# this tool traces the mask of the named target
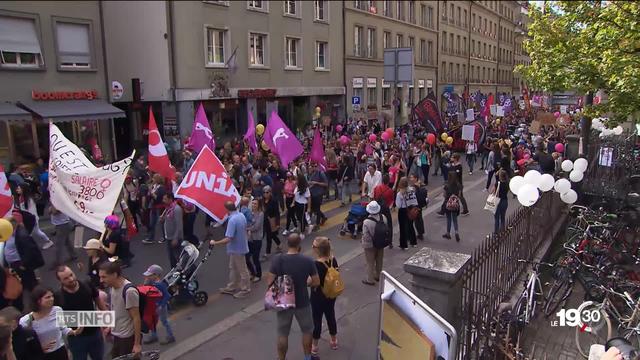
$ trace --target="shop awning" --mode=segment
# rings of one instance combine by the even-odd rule
[[[32,114],[24,110],[11,103],[0,102],[0,120],[9,121],[32,121]]]
[[[65,101],[33,102],[26,102],[18,104],[23,108],[39,116],[46,121],[60,122],[71,121],[98,120],[126,117],[124,111],[113,106],[105,101],[97,100],[67,100]]]

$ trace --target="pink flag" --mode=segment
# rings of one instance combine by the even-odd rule
[[[264,140],[268,146],[275,154],[279,155],[282,165],[284,168],[288,167],[288,164],[303,153],[303,147],[295,136],[285,124],[275,111],[273,111],[270,116],[268,123],[263,136]]]
[[[255,134],[255,124],[253,116],[251,111],[248,111],[248,128],[244,138],[247,142],[253,154],[257,151],[256,137]]]
[[[322,142],[322,137],[318,127],[316,127],[313,140],[310,156],[310,160],[315,162],[325,167],[326,169],[326,162],[324,150]]]
[[[201,102],[196,113],[195,120],[193,124],[192,131],[190,138],[189,137],[188,147],[192,149],[195,153],[199,153],[204,146],[206,145],[212,149],[215,149],[215,142],[213,134],[209,126],[208,120],[202,104]]]

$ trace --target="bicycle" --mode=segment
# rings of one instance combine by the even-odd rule
[[[575,339],[578,350],[584,358],[588,358],[591,345],[596,344],[603,344],[609,339],[616,336],[613,330],[613,320],[618,324],[617,329],[619,335],[631,342],[633,346],[640,347],[640,301],[634,301],[633,297],[626,291],[620,293],[611,288],[595,285],[601,288],[605,293],[604,300],[600,303],[592,301],[588,301],[579,306],[578,310],[579,318],[579,323],[576,332]],[[620,304],[624,306],[620,310]]]
[[[524,329],[524,327],[530,323],[530,321],[534,319],[536,314],[536,307],[538,302],[538,298],[541,297],[544,302],[544,295],[540,278],[540,266],[542,265],[552,267],[554,266],[548,263],[528,261],[528,260],[519,259],[518,261],[528,263],[533,266],[532,271],[525,283],[525,287],[515,304],[513,313],[520,325],[520,337]]]
[[[161,357],[159,351],[143,351],[141,354],[137,355],[133,353],[120,356],[113,359],[114,360],[132,360],[136,359],[143,360],[157,360]]]

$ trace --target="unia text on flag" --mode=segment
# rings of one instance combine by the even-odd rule
[[[176,175],[176,170],[171,164],[163,141],[157,126],[151,106],[149,108],[149,118],[148,153],[148,162],[149,170],[157,173],[170,180],[174,180]]]
[[[4,168],[0,163],[0,218],[2,218],[10,215],[13,207],[13,198],[9,184],[5,172]]]
[[[278,115],[276,111],[273,111],[270,116],[268,123],[263,136],[266,144],[274,153],[278,155],[284,168],[287,168],[289,163],[299,157],[303,152],[303,147],[296,137]]]
[[[56,125],[50,122],[49,135],[50,149],[49,172],[49,185],[50,199],[53,206],[77,222],[100,233],[104,231],[104,219],[113,212],[114,207],[120,195],[125,178],[133,159],[134,154],[120,161],[99,167],[95,167],[92,163],[75,144],[65,137]]]
[[[183,180],[175,192],[175,197],[182,199],[194,204],[218,222],[223,222],[229,214],[224,205],[226,201],[231,201],[237,206],[240,201],[240,195],[234,186],[230,176],[227,174],[223,165],[211,149],[205,146],[198,155],[195,161],[189,170],[185,175]]]
[[[248,126],[247,131],[244,137],[245,140],[250,148],[252,153],[254,153],[257,151],[256,134],[256,127],[252,112],[248,110]]]
[[[196,112],[195,118],[188,144],[188,147],[192,149],[195,153],[199,153],[205,145],[212,149],[215,149],[215,142],[214,135],[211,129],[202,103],[200,103]]]

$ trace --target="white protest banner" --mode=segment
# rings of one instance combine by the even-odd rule
[[[567,114],[567,110],[568,106],[566,105],[561,105],[560,108],[560,113],[563,114]]]
[[[494,116],[496,116],[496,114],[498,106],[497,104],[492,104],[494,105],[490,105],[490,114]]]
[[[496,116],[502,117],[503,115],[504,117],[504,107],[502,106],[497,106],[496,111]]]
[[[122,189],[123,183],[129,167],[132,162],[133,155],[120,161],[100,167],[95,167],[76,145],[64,136],[57,126],[51,123],[50,130],[49,190],[53,206],[77,222],[100,233],[104,231],[104,218],[111,214]]]
[[[475,141],[475,126],[473,125],[463,125],[462,130],[462,134],[461,136],[462,140],[469,141]]]
[[[474,110],[475,109],[467,109],[466,112],[466,120],[469,121],[473,121],[475,119]]]

